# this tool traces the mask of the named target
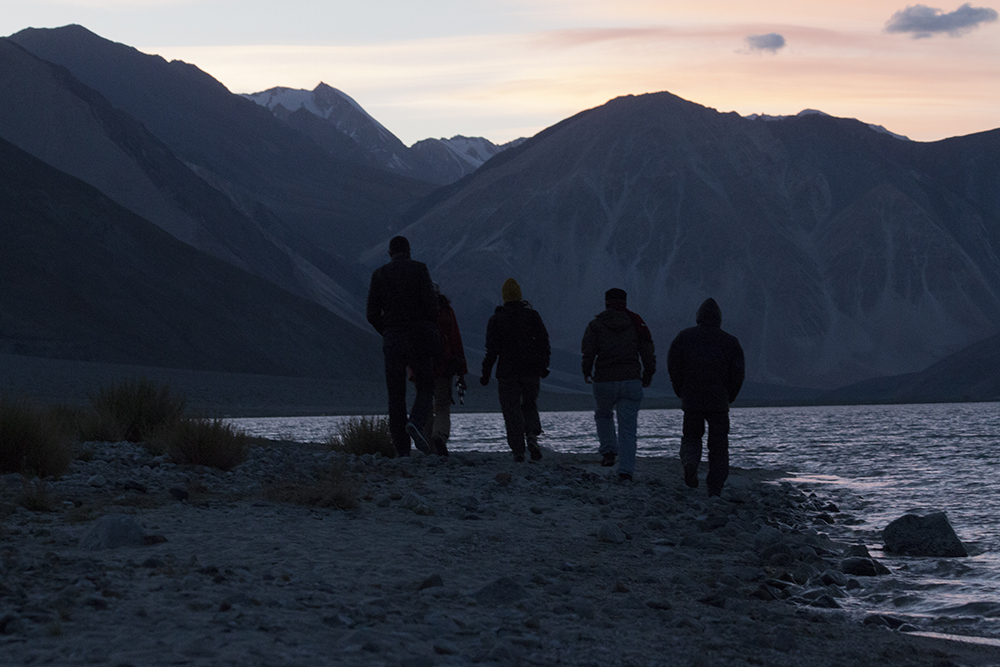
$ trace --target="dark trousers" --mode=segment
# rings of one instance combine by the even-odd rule
[[[383,340],[383,348],[388,404],[390,433],[398,456],[408,456],[410,452],[410,436],[405,432],[408,420],[422,430],[432,411],[435,377],[434,358],[435,350],[432,332],[417,330],[386,331]],[[412,369],[416,393],[412,407],[408,415],[406,403],[407,383],[407,368]]]
[[[708,424],[708,435],[707,442],[709,471],[705,482],[710,491],[720,491],[728,477],[729,467],[728,436],[730,425],[728,411],[706,411],[684,410],[680,455],[682,464],[685,468],[692,466],[697,467],[700,462],[702,453],[702,438],[705,432],[705,425]]]
[[[538,435],[542,433],[537,405],[541,379],[537,376],[517,376],[519,377],[497,379],[499,399],[504,419],[508,444],[514,454],[523,456],[526,448],[525,434]]]

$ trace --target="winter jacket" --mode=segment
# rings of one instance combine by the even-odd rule
[[[468,371],[464,349],[456,317],[448,299],[443,295],[438,296],[438,322],[440,331],[442,347],[442,354],[436,361],[436,375],[447,377],[455,375],[464,376]]]
[[[730,403],[735,400],[743,384],[745,372],[744,352],[737,338],[721,330],[721,310],[714,299],[708,298],[697,311],[697,326],[682,330],[672,342],[668,352],[668,372],[676,395],[682,399],[682,409],[708,412],[717,411],[728,411]]]
[[[625,309],[609,308],[597,315],[587,326],[582,341],[582,369],[585,377],[590,377],[593,370],[593,381],[598,382],[641,379],[647,387],[655,371],[656,361],[653,341],[648,328],[640,316]]]
[[[436,325],[438,320],[438,300],[426,265],[411,259],[405,254],[395,254],[390,262],[375,270],[372,274],[367,303],[367,321],[383,336],[388,328],[411,328],[419,323]]]
[[[486,340],[486,355],[482,364],[482,377],[489,378],[494,363],[497,363],[496,376],[499,379],[530,376],[547,377],[550,354],[550,347],[548,334],[540,316],[526,301],[511,301],[497,308],[488,321]]]

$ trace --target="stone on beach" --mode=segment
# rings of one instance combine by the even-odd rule
[[[136,546],[143,546],[146,542],[146,532],[137,522],[128,516],[118,514],[104,515],[95,521],[80,538],[80,546],[87,549],[97,550]]]
[[[883,538],[886,551],[900,555],[924,557],[965,557],[969,554],[949,523],[945,512],[937,512],[923,516],[908,514],[889,523],[883,531]]]

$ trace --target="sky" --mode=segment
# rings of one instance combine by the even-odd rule
[[[665,91],[726,113],[788,115],[810,108],[879,125],[915,140],[929,141],[1000,128],[1000,1],[909,4],[904,0],[225,0],[0,0],[0,36],[24,29],[79,24],[107,39],[199,66],[236,93],[254,93],[277,86],[312,89],[321,81],[348,94],[407,145],[428,137],[483,136],[498,144],[533,134],[572,115],[622,95]]]

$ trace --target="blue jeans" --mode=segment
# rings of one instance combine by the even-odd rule
[[[595,418],[600,447],[599,451],[602,455],[607,453],[616,454],[619,459],[619,472],[630,474],[634,473],[637,442],[637,417],[643,393],[641,380],[632,380],[596,382],[592,385],[596,405]],[[615,424],[615,412],[617,417],[617,435]]]

